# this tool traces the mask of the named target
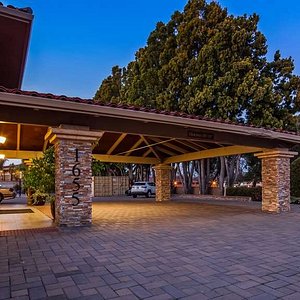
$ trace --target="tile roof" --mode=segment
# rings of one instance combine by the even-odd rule
[[[203,116],[193,115],[176,111],[171,111],[154,109],[145,107],[141,107],[119,103],[112,103],[96,102],[92,99],[84,99],[77,97],[70,97],[63,95],[56,95],[49,93],[42,93],[34,91],[25,91],[17,89],[10,89],[0,86],[0,92],[29,96],[45,98],[53,100],[60,100],[68,102],[75,102],[84,104],[88,104],[98,106],[102,106],[116,108],[146,112],[154,113],[163,115],[167,115],[191,119],[195,119],[213,122],[226,124],[230,124],[239,126],[264,129],[276,132],[287,133],[287,134],[298,135],[297,133],[281,129],[271,129],[253,125],[249,124],[240,123],[228,120],[220,119],[221,118],[216,119]]]
[[[16,7],[12,5],[8,5],[5,7],[12,9],[18,10],[29,14],[33,14],[33,10],[29,7],[21,8],[16,8]],[[5,5],[1,2],[0,1],[0,6],[4,6]]]

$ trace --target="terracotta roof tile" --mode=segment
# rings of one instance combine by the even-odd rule
[[[20,8],[16,8],[16,7],[12,5],[8,5],[5,7],[12,9],[18,10],[29,14],[33,14],[33,12],[31,8],[30,7]],[[0,6],[4,6],[5,5],[1,2],[0,1]]]
[[[84,99],[77,97],[68,97],[64,95],[56,95],[49,93],[41,93],[34,91],[26,91],[15,89],[10,89],[0,86],[0,92],[30,96],[37,97],[45,98],[55,100],[60,100],[70,102],[74,102],[99,106],[104,106],[108,107],[125,109],[130,110],[160,114],[173,116],[178,117],[195,119],[209,121],[218,123],[222,123],[242,126],[254,128],[259,128],[264,129],[263,127],[257,126],[251,124],[247,124],[235,122],[230,120],[219,119],[215,119],[204,116],[192,115],[187,114],[176,111],[171,111],[161,110],[144,107],[140,107],[132,105],[128,105],[119,103],[118,104],[114,103],[95,102],[91,99]],[[297,135],[297,133],[281,129],[277,129],[269,129],[268,130],[290,134]]]

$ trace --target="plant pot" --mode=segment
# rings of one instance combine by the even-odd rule
[[[46,197],[42,196],[37,196],[33,204],[36,206],[40,206],[45,205],[46,199]]]
[[[34,190],[29,188],[27,191],[27,205],[33,205],[34,200],[33,198]]]

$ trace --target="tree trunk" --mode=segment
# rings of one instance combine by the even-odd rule
[[[132,164],[128,164],[128,169],[129,183],[130,188],[132,185],[134,180],[133,179],[133,168]]]
[[[228,157],[225,158],[225,163],[227,176],[228,186],[232,187],[233,185],[236,181],[240,173],[240,155],[236,156]]]
[[[200,163],[201,165],[201,192],[202,194],[206,194],[206,182],[205,167],[205,159],[201,159]]]
[[[154,170],[153,167],[151,167],[151,171],[154,184],[156,181],[156,175]]]
[[[209,188],[209,183],[210,177],[209,179],[210,169],[210,160],[211,159],[207,158],[206,173],[206,188],[205,186],[206,190],[205,189],[206,193],[207,194],[208,194]]]
[[[237,155],[236,158],[235,166],[235,170],[234,183],[236,183],[239,177],[240,173],[240,163],[241,155]]]
[[[202,194],[201,181],[201,160],[197,160],[197,164],[198,180],[199,192],[200,196]]]
[[[178,168],[179,174],[181,178],[183,185],[185,195],[186,194],[191,194],[192,192],[192,183],[194,168],[194,162],[185,162],[181,163],[181,168],[179,163],[178,165]],[[182,172],[181,170],[182,168]]]
[[[222,157],[220,157],[220,167],[219,184],[220,189],[222,192],[223,195],[223,188],[225,177],[225,159],[222,155]]]

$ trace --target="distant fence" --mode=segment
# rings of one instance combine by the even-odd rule
[[[129,177],[127,176],[95,176],[94,178],[93,176],[94,186],[94,196],[97,197],[110,196],[125,195],[125,191],[129,188]]]

